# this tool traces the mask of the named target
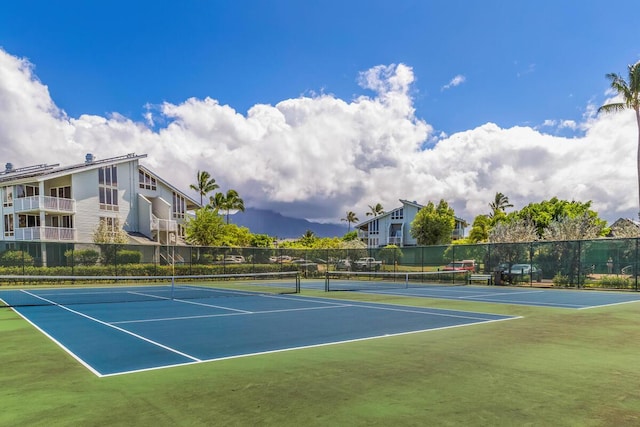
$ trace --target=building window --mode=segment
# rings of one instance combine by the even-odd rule
[[[16,185],[15,190],[15,194],[16,198],[20,198],[38,196],[39,194],[39,186],[29,185],[24,185],[20,184],[22,185]]]
[[[391,219],[394,220],[402,220],[403,218],[403,208],[400,208],[393,211],[392,211],[391,215]]]
[[[147,173],[146,173],[141,170],[139,170],[139,187],[142,189],[154,190],[154,192],[157,188],[157,186],[156,179]]]
[[[71,199],[71,188],[70,186],[66,186],[64,187],[58,187],[50,188],[50,196],[53,197],[68,199]]]
[[[14,236],[14,218],[13,214],[8,214],[4,215],[4,235],[5,237],[9,237]]]
[[[40,227],[40,216],[38,215],[31,215],[21,214],[19,215],[18,216],[18,224],[19,228],[27,228]]]
[[[72,216],[68,215],[65,215],[61,216],[52,216],[51,219],[51,225],[52,227],[61,228],[73,228],[73,223]]]
[[[376,218],[376,220],[373,220],[369,225],[369,229],[368,227],[369,234],[379,234],[379,222]]]
[[[184,218],[186,210],[186,198],[177,193],[173,191],[173,202],[172,206],[173,214],[173,218]]]
[[[104,225],[105,229],[104,230],[105,234],[111,237],[115,237],[116,234],[119,230],[120,226],[118,218],[110,217],[100,217],[100,222],[105,224]]]
[[[99,171],[99,202],[101,210],[114,211],[119,211],[118,202],[117,175],[117,166],[113,165],[100,168]]]
[[[5,186],[3,192],[3,206],[5,207],[9,207],[13,206],[13,187],[11,186]]]

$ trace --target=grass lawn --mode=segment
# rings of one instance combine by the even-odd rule
[[[213,362],[112,377],[98,378],[8,308],[0,308],[0,425],[166,426],[231,425],[325,425],[552,426],[609,426],[640,425],[640,302],[580,311],[519,306],[341,293],[337,297],[525,316],[521,319]]]

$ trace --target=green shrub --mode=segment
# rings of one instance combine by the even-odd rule
[[[117,264],[121,265],[122,264],[139,264],[141,260],[142,256],[141,252],[133,250],[123,250],[117,250],[116,256]]]
[[[569,284],[569,277],[559,272],[553,277],[552,281],[554,285],[554,286],[558,286],[567,287]]]
[[[86,266],[95,265],[99,258],[100,254],[97,250],[91,249],[84,249],[82,250],[69,250],[64,253],[64,255],[67,261],[67,265],[81,265]]]
[[[5,266],[34,266],[34,260],[32,256],[28,253],[23,251],[17,250],[8,250],[0,255],[0,265]]]
[[[608,276],[602,276],[599,280],[596,285],[603,288],[627,289],[631,287],[631,282],[628,277],[622,276],[606,275]]]

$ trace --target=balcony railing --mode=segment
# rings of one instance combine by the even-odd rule
[[[15,240],[26,241],[76,241],[76,229],[72,228],[48,227],[44,227],[35,227],[19,228],[15,229]]]
[[[151,225],[151,231],[163,231],[176,232],[178,228],[178,224],[176,220],[171,220],[161,219],[152,214]]]
[[[402,246],[403,242],[403,241],[402,237],[389,237],[388,240],[388,244],[399,246]]]
[[[68,212],[72,213],[75,212],[75,200],[48,196],[32,196],[28,197],[23,197],[14,199],[14,212],[38,211],[42,210],[46,211],[61,212]]]

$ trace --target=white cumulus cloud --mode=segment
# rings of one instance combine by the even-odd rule
[[[567,138],[550,135],[529,127],[502,128],[492,123],[451,135],[434,135],[432,126],[415,115],[411,87],[415,77],[411,68],[405,64],[376,66],[359,74],[360,86],[374,92],[348,101],[325,94],[286,99],[274,105],[256,104],[244,115],[212,98],[191,98],[179,103],[168,103],[147,109],[143,123],[116,114],[106,117],[91,115],[69,117],[55,105],[45,85],[39,81],[30,63],[0,50],[0,162],[11,162],[17,167],[43,163],[82,163],[86,152],[103,159],[128,153],[149,154],[144,164],[186,192],[199,170],[208,170],[224,190],[236,188],[248,207],[274,209],[286,215],[316,220],[337,222],[350,209],[362,219],[370,204],[381,203],[387,211],[398,206],[401,198],[425,203],[445,198],[455,209],[457,215],[471,222],[476,215],[489,212],[488,204],[498,190],[508,196],[517,209],[530,202],[557,197],[582,201],[593,200],[593,207],[609,220],[637,213],[637,179],[635,170],[636,128],[633,112],[607,115],[589,115],[582,124],[550,119],[545,125],[578,128],[585,132],[581,137]]]

